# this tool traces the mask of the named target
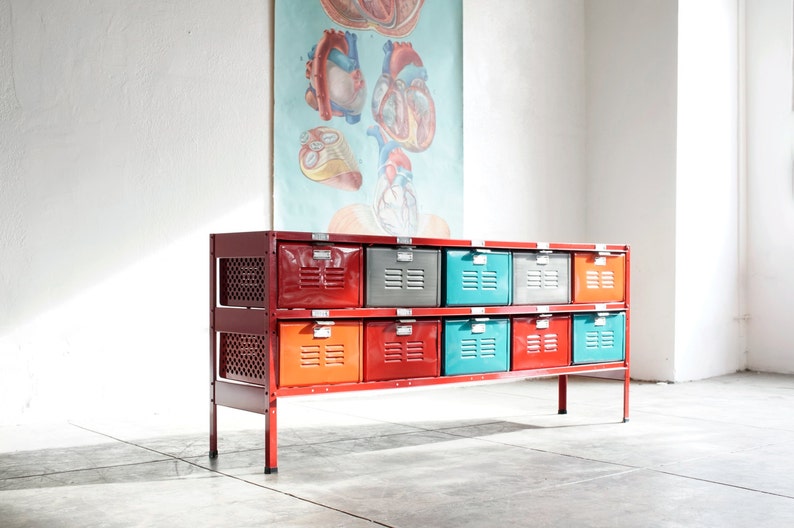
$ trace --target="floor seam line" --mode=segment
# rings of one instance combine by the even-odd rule
[[[16,480],[28,478],[47,477],[94,470],[98,470],[111,469],[136,466],[156,463],[169,462],[174,458],[167,455],[162,455],[168,457],[163,459],[138,462],[124,463],[112,465],[94,466],[85,468],[71,469],[59,471],[55,471],[44,473],[40,473],[18,476],[13,476],[0,478],[0,481],[5,480]]]
[[[658,473],[690,480],[698,481],[721,486],[753,492],[773,496],[794,500],[794,496],[758,489],[713,480],[675,473],[649,467],[644,469]]]
[[[72,422],[68,422],[74,426],[95,433],[125,444],[141,448],[166,457],[172,460],[176,460],[212,473],[232,479],[242,483],[250,485],[277,493],[330,510],[334,511],[378,525],[387,528],[395,528],[395,527],[354,513],[343,510],[303,497],[275,488],[252,482],[230,474],[208,467],[202,465],[198,463],[184,458],[159,451],[155,449],[140,445],[134,442],[121,439],[105,433],[88,428]]]
[[[639,466],[631,464],[625,464],[586,457],[561,453],[524,446],[477,437],[462,437],[465,438],[470,438],[500,445],[534,451],[587,461],[628,468],[626,471],[619,472],[580,481],[553,486],[554,488],[584,482],[640,471],[649,471],[676,477],[744,490],[789,499],[794,499],[794,496],[758,489],[707,479],[695,477],[664,470],[659,466]],[[766,446],[755,446],[757,447],[731,451],[728,453],[742,452],[757,449]]]
[[[397,528],[395,527],[370,518],[327,505],[320,502],[269,486],[250,481],[234,475],[215,469],[206,467],[194,462],[180,459],[184,462],[198,467],[219,475],[235,480],[244,484],[253,486],[276,493],[329,510],[338,512],[348,516],[356,518],[387,528]]]

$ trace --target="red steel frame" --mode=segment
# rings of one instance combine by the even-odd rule
[[[630,350],[630,249],[628,245],[482,241],[333,234],[325,234],[279,231],[210,234],[210,413],[209,455],[214,459],[218,454],[217,406],[224,406],[265,415],[265,474],[277,473],[277,397],[287,396],[434,385],[488,380],[558,376],[558,414],[567,414],[567,388],[569,375],[612,373],[623,377],[623,422],[629,421]],[[402,245],[442,247],[483,247],[487,248],[619,252],[625,253],[625,302],[553,305],[547,306],[521,305],[477,307],[391,308],[354,308],[319,310],[277,308],[277,287],[265,287],[266,305],[263,309],[218,306],[218,258],[264,257],[264,277],[268,284],[277,285],[277,245],[278,241],[292,241],[342,243],[348,242],[366,245]],[[278,360],[277,322],[288,319],[329,319],[385,317],[435,317],[485,315],[519,315],[560,312],[626,311],[625,357],[623,361],[489,373],[294,387],[277,387]],[[218,376],[217,332],[232,332],[265,336],[267,351],[266,386],[224,380]]]

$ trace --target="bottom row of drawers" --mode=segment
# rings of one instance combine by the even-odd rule
[[[625,312],[589,313],[519,316],[499,318],[461,318],[398,320],[283,321],[279,323],[278,385],[284,387],[471,374],[556,367],[580,364],[621,361],[625,358]],[[267,369],[267,339],[263,336],[220,332],[218,370],[222,378],[259,384],[265,384]]]

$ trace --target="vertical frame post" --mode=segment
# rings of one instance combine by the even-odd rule
[[[265,422],[265,474],[272,474],[278,472],[277,453],[278,436],[277,419],[277,379],[278,357],[277,323],[275,315],[277,307],[277,264],[278,260],[277,249],[277,233],[271,231],[266,233],[264,264],[265,268],[266,298],[266,365],[266,392],[267,402]]]
[[[209,315],[210,319],[209,324],[209,354],[210,366],[209,370],[210,382],[209,436],[209,454],[210,458],[214,458],[218,456],[217,413],[217,408],[215,390],[215,386],[217,377],[216,366],[217,341],[215,329],[215,322],[216,294],[217,290],[216,285],[217,278],[216,271],[215,244],[215,235],[210,235],[210,240],[209,285],[210,289],[209,296]]]
[[[567,414],[567,389],[568,375],[558,375],[558,414]]]
[[[629,399],[630,377],[630,322],[630,286],[631,282],[630,278],[631,258],[630,246],[626,246],[625,271],[624,269],[625,278],[624,282],[625,286],[626,325],[625,330],[625,360],[624,383],[623,420],[624,423],[629,421]]]

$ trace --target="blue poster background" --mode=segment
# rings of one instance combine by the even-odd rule
[[[390,38],[370,29],[349,29],[334,23],[317,0],[277,0],[275,7],[274,93],[274,229],[319,232],[328,232],[330,219],[345,206],[355,203],[370,209],[376,197],[379,161],[379,143],[365,132],[375,123],[371,106],[373,88],[381,74],[384,61],[384,44],[388,41],[409,42],[421,58],[427,73],[426,83],[435,105],[435,135],[429,147],[421,152],[404,152],[410,160],[419,216],[429,215],[443,219],[449,229],[448,236],[459,238],[462,234],[463,209],[462,0],[427,0],[422,5],[419,20],[411,33],[404,38]],[[326,121],[304,100],[309,82],[306,75],[309,53],[327,29],[348,30],[356,35],[360,69],[366,83],[366,100],[359,123],[351,124],[343,117],[337,115]],[[362,175],[361,187],[357,190],[344,190],[313,181],[302,173],[299,160],[301,134],[320,126],[334,127],[343,133]],[[354,223],[346,232],[373,234],[389,233],[368,233],[360,223]],[[426,233],[412,233],[422,237]]]

